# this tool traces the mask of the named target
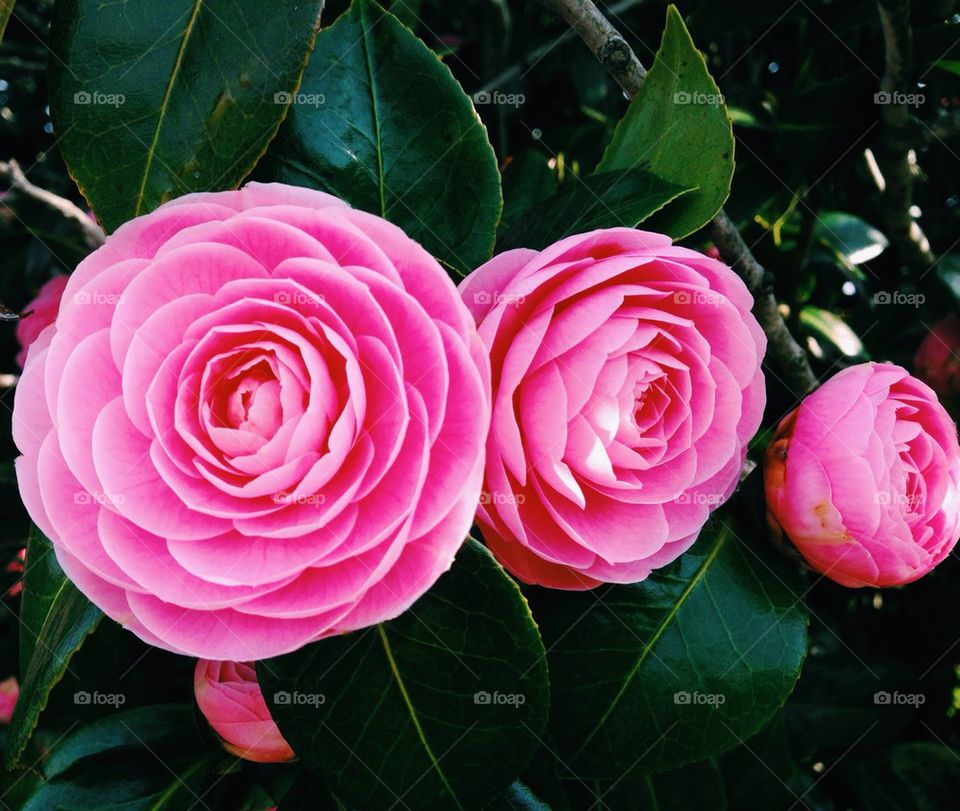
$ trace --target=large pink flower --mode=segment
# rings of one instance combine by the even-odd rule
[[[198,707],[216,733],[220,736],[227,751],[241,758],[256,762],[271,763],[288,761],[294,758],[294,753],[271,717],[257,678],[254,663],[198,660],[194,674],[194,690]]]
[[[831,378],[782,421],[765,457],[765,484],[769,511],[812,567],[840,584],[851,587],[900,585],[920,578],[946,557],[960,535],[960,452],[955,425],[938,401],[932,389],[893,364],[866,363],[849,368]]]
[[[402,613],[448,568],[471,523],[482,480],[483,444],[489,420],[488,362],[468,312],[438,263],[394,225],[325,194],[277,184],[249,184],[241,191],[187,195],[121,227],[72,274],[56,323],[36,340],[16,393],[14,424],[20,490],[32,518],[52,540],[66,573],[104,611],[150,643],[178,652],[215,659],[252,660],[287,652],[317,638],[369,625]]]
[[[753,301],[741,280],[725,265],[691,250],[673,246],[666,236],[629,229],[611,229],[570,237],[541,252],[514,250],[495,257],[461,284],[461,294],[473,312],[491,356],[494,398],[484,492],[478,518],[486,541],[503,564],[524,581],[565,589],[589,588],[601,582],[635,582],[674,559],[693,543],[711,511],[735,489],[748,441],[759,426],[765,400],[761,364],[766,339],[750,311]]]

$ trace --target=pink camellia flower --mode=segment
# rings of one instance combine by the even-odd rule
[[[920,345],[914,360],[916,375],[930,385],[938,395],[946,400],[956,399],[960,392],[960,318],[952,314],[935,323]]]
[[[281,734],[269,712],[257,679],[253,663],[201,660],[197,662],[194,677],[194,688],[198,706],[210,725],[223,741],[224,748],[234,755],[253,762],[271,763],[288,761],[294,758],[294,752]]]
[[[64,275],[56,275],[47,281],[41,288],[36,298],[27,305],[24,309],[29,315],[20,319],[16,329],[16,336],[21,348],[16,358],[16,362],[22,369],[25,365],[28,349],[44,329],[54,322],[58,312],[62,296],[67,284],[69,277]]]
[[[931,570],[950,553],[960,533],[960,452],[955,425],[928,386],[893,364],[866,363],[848,368],[830,379],[781,422],[765,457],[765,487],[771,515],[813,568],[846,587],[889,586],[912,582]]]
[[[13,714],[14,709],[19,696],[19,687],[16,677],[10,677],[0,682],[0,724],[8,724]]]
[[[490,351],[494,391],[493,422],[488,440],[485,485],[478,520],[492,552],[522,581],[565,589],[589,589],[601,582],[635,582],[673,560],[692,545],[710,512],[734,491],[749,440],[758,427],[765,402],[761,364],[766,340],[751,312],[752,299],[742,281],[724,264],[691,250],[672,246],[667,236],[618,227],[566,238],[541,252],[519,249],[497,256],[466,279],[460,291],[478,322],[481,337]]]
[[[37,338],[16,392],[13,436],[23,455],[16,461],[21,494],[34,521],[51,538],[64,571],[93,602],[148,643],[187,655],[244,661],[279,655],[311,641],[394,618],[412,604],[450,565],[470,526],[480,490],[490,405],[488,361],[469,314],[440,265],[396,226],[323,193],[278,184],[251,183],[239,191],[186,195],[122,226],[72,273],[56,323]]]

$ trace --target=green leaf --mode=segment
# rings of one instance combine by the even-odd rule
[[[704,759],[732,746],[759,730],[781,707],[796,683],[806,650],[807,615],[800,602],[796,572],[764,546],[757,549],[738,538],[727,524],[718,522],[704,530],[694,547],[677,561],[637,584],[605,587],[582,595],[536,590],[529,595],[548,650],[554,711],[550,726],[561,759],[581,778],[618,778],[628,771],[660,772]]]
[[[866,349],[859,336],[839,317],[827,310],[809,305],[802,308],[799,316],[800,322],[805,331],[817,341],[821,356],[825,347],[831,347],[834,352],[849,358],[862,359],[868,359]]]
[[[724,811],[728,806],[723,777],[717,765],[711,761],[707,760],[688,765],[672,771],[635,776],[629,774],[611,784],[600,783],[600,793],[606,807],[613,808],[628,808],[634,806],[655,809],[696,809],[700,811]],[[638,803],[640,797],[645,798],[646,802]]]
[[[934,66],[954,75],[960,76],[960,61],[954,60],[941,60],[934,63]]]
[[[304,770],[297,780],[283,796],[278,806],[278,811],[340,811],[346,808],[311,772]]]
[[[19,660],[21,681],[25,680],[28,666],[32,659],[37,638],[50,611],[50,606],[66,579],[57,559],[51,543],[36,526],[31,525],[27,546],[26,564],[23,579],[23,597],[20,608]]]
[[[845,267],[855,267],[879,256],[889,246],[889,241],[883,233],[859,217],[845,212],[833,211],[820,213],[816,218],[813,230],[813,241],[824,247]]]
[[[960,754],[954,749],[931,742],[913,742],[899,745],[882,756],[851,764],[847,778],[860,806],[867,811],[953,811],[957,806],[957,793],[960,788]]]
[[[482,546],[471,540],[462,547],[453,566],[412,608],[395,620],[341,637],[324,640],[282,657],[258,663],[258,676],[271,711],[282,732],[304,763],[339,797],[353,808],[386,808],[398,803],[413,808],[473,808],[498,795],[519,775],[534,752],[548,715],[549,691],[543,645],[520,590]]]
[[[31,737],[52,690],[68,669],[71,658],[102,618],[102,614],[65,576],[57,563],[50,543],[37,529],[31,535],[26,561],[26,580],[22,599],[24,623],[22,633],[36,638],[28,647],[29,659],[21,659],[21,666],[25,668],[18,700],[9,726],[5,758],[7,769],[16,766]]]
[[[696,48],[676,8],[670,5],[660,49],[642,87],[619,124],[598,168],[600,172],[618,169],[643,168],[683,189],[697,188],[649,219],[649,228],[680,238],[698,230],[717,213],[728,196],[734,168],[732,126],[719,89],[708,70],[703,56]]]
[[[504,205],[501,219],[498,226],[498,238],[517,219],[557,191],[557,171],[550,166],[547,156],[534,149],[526,149],[504,167],[502,177]]]
[[[542,201],[514,222],[498,240],[497,251],[520,247],[540,250],[566,236],[598,229],[621,226],[634,227],[673,200],[690,191],[668,182],[642,169],[612,171],[569,180],[560,191]]]
[[[56,3],[51,31],[50,104],[58,145],[70,172],[107,232],[133,217],[149,212],[167,200],[192,191],[212,191],[236,187],[251,170],[280,125],[304,69],[319,22],[323,0],[282,0],[272,4],[267,18],[263,5],[255,0],[167,0],[161,3],[104,3],[99,0],[61,0]]]
[[[161,811],[195,807],[217,807],[207,792],[216,778],[214,767],[224,754],[211,745],[197,726],[192,708],[185,705],[157,705],[119,713],[78,729],[55,747],[45,766],[47,780],[24,806],[24,811],[52,811],[63,808],[105,811],[112,809]]]
[[[16,0],[0,0],[0,40],[2,40],[4,34],[15,5]]]
[[[371,0],[355,0],[346,14],[320,34],[296,104],[258,168],[256,177],[321,189],[397,224],[441,261],[461,273],[469,272],[490,257],[502,204],[497,162],[485,130],[472,104],[446,66],[408,28]]]

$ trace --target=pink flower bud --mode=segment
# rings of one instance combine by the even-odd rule
[[[764,474],[767,500],[771,515],[813,568],[846,587],[891,586],[912,582],[929,572],[949,554],[960,534],[960,452],[955,425],[930,388],[897,365],[866,363],[841,371],[808,397],[782,421],[766,454]]]
[[[221,737],[225,749],[235,755],[250,761],[268,763],[288,761],[296,756],[279,731],[269,712],[257,680],[253,663],[201,660],[197,662],[194,679],[195,694],[199,708],[214,730]]]
[[[8,724],[12,716],[17,701],[19,696],[19,689],[18,682],[14,676],[0,682],[0,724]]]

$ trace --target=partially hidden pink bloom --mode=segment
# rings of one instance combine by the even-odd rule
[[[955,400],[960,394],[960,339],[960,318],[952,314],[936,322],[921,343],[914,360],[914,367],[917,376],[928,384],[938,395],[946,400]]]
[[[16,677],[10,677],[0,682],[0,724],[8,724],[12,716],[17,701],[19,696],[19,687]]]
[[[147,642],[181,654],[243,662],[278,655],[325,636],[368,626],[401,614],[448,569],[471,524],[481,486],[489,409],[489,364],[470,315],[440,264],[395,226],[324,193],[278,184],[251,183],[239,191],[186,195],[122,226],[71,275],[57,320],[35,342],[16,392],[13,424],[20,492],[33,521],[50,537],[64,571],[96,605]]]
[[[955,425],[928,386],[893,364],[867,363],[848,368],[827,381],[781,422],[765,457],[765,485],[769,512],[814,570],[847,587],[890,586],[909,583],[929,572],[950,553],[960,533],[960,452]]]
[[[8,589],[7,595],[12,597],[16,596],[22,592],[23,584],[22,576],[24,568],[26,549],[22,548],[17,554],[14,559],[9,562],[6,567],[6,571],[15,574],[21,575],[20,579],[12,586]]]
[[[473,313],[491,358],[494,401],[483,496],[478,518],[485,539],[498,559],[522,581],[563,589],[587,589],[601,582],[637,582],[690,548],[712,510],[730,496],[736,486],[749,441],[759,424],[766,401],[761,366],[766,340],[751,312],[752,298],[741,280],[724,264],[689,249],[673,246],[667,236],[619,227],[570,237],[542,251],[514,250],[495,257],[461,283],[461,294]]]
[[[37,338],[44,329],[54,322],[60,306],[60,302],[68,281],[69,277],[64,275],[56,275],[47,281],[41,288],[36,298],[25,307],[24,311],[30,314],[22,318],[17,322],[16,336],[21,348],[16,358],[17,363],[22,369],[25,365],[29,347]]]
[[[257,679],[254,664],[241,662],[197,660],[194,677],[195,696],[200,709],[210,725],[222,740],[225,748],[234,755],[255,762],[270,763],[288,761],[294,758],[294,753],[278,729],[269,712]]]

